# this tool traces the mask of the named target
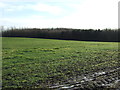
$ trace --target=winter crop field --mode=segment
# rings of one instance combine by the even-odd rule
[[[82,83],[81,81],[79,76],[83,76],[92,74],[96,72],[104,72],[118,68],[118,43],[116,42],[102,42],[82,41],[62,40],[45,39],[35,38],[30,38],[10,37],[3,37],[2,40],[2,51],[3,49],[2,56],[3,59],[2,64],[2,79],[3,77],[2,85],[3,83],[3,88],[59,88],[61,84],[62,85],[66,85],[67,88],[68,82],[70,86],[71,85],[70,80],[75,83],[80,82],[78,83]],[[104,78],[99,76],[99,79]],[[74,79],[78,77],[79,77],[79,82],[78,79]],[[93,82],[95,81],[94,79]],[[55,87],[52,86],[57,86]]]

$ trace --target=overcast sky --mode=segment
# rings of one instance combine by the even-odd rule
[[[120,0],[0,0],[0,26],[11,27],[15,26],[16,27],[27,27],[46,28],[57,28],[55,27],[71,28],[90,29],[97,29],[114,28],[118,28],[118,1]]]

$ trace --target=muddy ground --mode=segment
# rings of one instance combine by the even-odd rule
[[[96,72],[92,72],[87,74],[85,74],[71,78],[70,78],[66,81],[65,81],[62,83],[58,83],[51,85],[49,85],[49,88],[55,90],[87,90],[85,89],[90,90],[120,90],[120,79],[119,75],[120,71],[120,67],[113,67],[115,68],[111,68],[104,70],[100,70]]]

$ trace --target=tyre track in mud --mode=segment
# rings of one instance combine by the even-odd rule
[[[64,89],[67,90],[65,89],[70,90],[78,90],[76,89],[84,90],[86,89],[91,90],[95,90],[93,89],[97,90],[95,89],[98,88],[96,89],[101,88],[104,90],[120,90],[120,79],[119,75],[120,71],[120,67],[110,70],[103,71],[99,72],[97,72],[90,74],[84,75],[86,74],[79,76],[75,77],[71,79],[70,79],[62,84],[57,83],[57,84],[50,86],[48,87],[51,89],[58,90],[62,90]]]

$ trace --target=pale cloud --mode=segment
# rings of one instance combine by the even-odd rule
[[[15,5],[8,3],[4,2],[0,2],[0,8],[2,8],[4,12],[12,11],[16,11],[25,9],[26,8],[25,5]]]
[[[19,6],[15,5],[14,6],[10,6],[10,10],[11,9],[14,11],[19,10],[23,10],[27,7],[24,5],[17,5]]]
[[[4,11],[6,12],[13,11],[21,11],[27,9],[29,9],[29,5],[14,5],[8,4],[7,7],[4,7]]]
[[[6,7],[8,5],[2,2],[0,2],[0,8]]]
[[[48,20],[47,18],[46,20],[44,16],[35,15],[31,15],[27,17],[22,18],[24,17],[20,18],[14,18],[16,17],[12,18],[0,18],[0,21],[3,23],[0,23],[2,26],[12,27],[11,26],[12,23],[12,26],[19,27],[38,27],[39,28],[52,26],[50,24],[52,20],[53,19]]]
[[[57,6],[50,5],[41,3],[37,3],[39,4],[36,4],[30,7],[31,9],[42,12],[48,12],[48,13],[57,15],[62,13],[63,9]]]
[[[0,21],[2,21],[4,22],[4,26],[5,25],[11,26],[9,25],[15,26],[32,27],[44,28],[51,27],[57,27],[74,28],[85,28],[83,29],[89,28],[87,29],[91,28],[95,29],[102,28],[117,28],[118,26],[118,1],[112,0],[85,0],[82,4],[78,3],[69,3],[65,5],[71,7],[74,11],[71,12],[71,13],[58,18],[45,18],[48,16],[38,15],[30,15],[27,17],[15,18],[17,17],[11,18],[4,18],[1,20]],[[54,4],[54,6],[49,4],[38,2],[40,3],[29,4],[25,5],[13,6],[9,7],[8,10],[13,9],[13,11],[19,10],[23,10],[28,9],[40,12],[46,12],[52,14],[53,16],[56,15],[56,16],[61,14],[62,12],[64,15],[65,10],[59,6],[58,6]],[[49,2],[48,0],[44,0],[47,2],[47,1]],[[64,1],[62,0],[61,2],[64,2],[65,0]],[[18,0],[14,0],[12,1],[16,1]],[[72,2],[73,0],[69,0]],[[59,0],[57,0],[56,1],[57,2]],[[79,1],[77,0],[75,0],[75,1]],[[53,0],[50,1],[55,1]],[[4,5],[3,6],[4,8]],[[66,11],[67,13],[67,10]]]
[[[113,0],[88,0],[81,5],[74,5],[74,7],[76,11],[70,15],[66,16],[60,20],[60,22],[65,21],[62,24],[67,27],[71,27],[69,26],[76,28],[117,28],[118,24],[118,8],[117,6],[118,2]]]
[[[18,5],[14,5],[8,4],[7,5],[4,3],[0,3],[1,6],[0,7],[3,7],[4,9],[4,11],[8,12],[13,11],[17,11],[29,9],[29,10],[33,10],[39,12],[46,12],[51,14],[56,15],[63,13],[64,10],[60,7],[58,6],[53,5],[55,6],[43,3],[27,4],[20,5],[22,4]]]
[[[86,1],[84,0],[40,0],[42,1],[38,0],[11,0],[13,1],[7,0],[0,0],[2,2],[61,2],[65,3],[72,2],[77,2]]]

